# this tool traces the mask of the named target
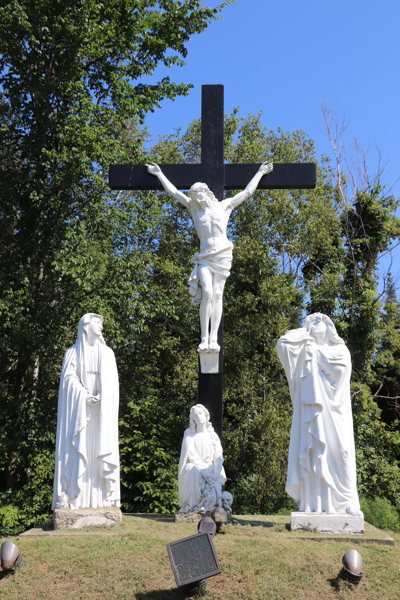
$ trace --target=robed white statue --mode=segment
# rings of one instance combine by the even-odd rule
[[[221,488],[226,480],[225,472],[223,466],[223,453],[221,443],[211,424],[209,412],[201,403],[191,407],[189,427],[185,430],[181,450],[179,469],[179,490],[180,512],[203,511],[211,511],[217,506],[222,506],[222,495]]]
[[[304,327],[286,332],[277,342],[277,352],[288,379],[293,411],[286,491],[299,505],[299,512],[347,513],[353,515],[361,515],[356,483],[356,470],[354,436],[350,392],[351,360],[349,351],[337,332],[330,318],[320,313],[314,313],[305,319]]]
[[[114,354],[111,348],[107,347],[102,335],[103,316],[88,312],[79,321],[76,343],[66,351],[61,374],[58,403],[55,470],[52,509],[69,508],[74,509],[90,507],[94,508],[120,506],[120,485],[118,431],[119,386],[117,369]]]

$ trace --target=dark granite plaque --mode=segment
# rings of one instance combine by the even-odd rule
[[[219,562],[212,541],[212,536],[208,533],[201,533],[169,543],[167,546],[169,558],[175,578],[178,587],[189,584],[194,583],[221,573]]]

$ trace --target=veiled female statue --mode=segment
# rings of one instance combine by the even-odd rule
[[[56,458],[52,508],[69,508],[73,509],[89,507],[96,508],[114,506],[120,506],[120,491],[118,429],[119,386],[117,369],[114,354],[111,348],[107,347],[102,335],[103,316],[88,312],[79,321],[76,343],[66,351],[60,381],[57,421]]]
[[[356,465],[350,390],[351,362],[350,354],[342,339],[338,335],[330,318],[320,313],[314,313],[306,318],[304,327],[286,332],[277,342],[277,351],[287,377],[293,406],[293,412],[286,492],[298,502],[300,512],[313,512],[361,514],[356,484]]]
[[[221,486],[225,483],[226,479],[223,463],[223,456],[221,443],[210,422],[209,412],[201,403],[190,408],[190,427],[185,430],[181,450],[179,470],[179,488],[180,512],[185,512],[205,510],[212,510],[217,506],[221,506]]]

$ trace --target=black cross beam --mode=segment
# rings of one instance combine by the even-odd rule
[[[224,164],[224,89],[223,85],[203,85],[202,90],[201,129],[201,164],[160,164],[161,168],[166,177],[179,189],[188,190],[194,182],[205,182],[220,202],[224,199],[224,190],[245,188],[257,171],[261,163],[255,164]],[[312,189],[316,187],[316,163],[274,163],[273,171],[260,181],[257,189]],[[199,402],[209,409],[213,426],[222,440],[223,394],[223,319],[222,317],[218,335],[218,342],[221,348],[219,356],[219,374],[202,374],[199,367]],[[148,173],[146,165],[131,165],[111,165],[109,171],[109,184],[112,190],[164,190],[156,177]]]

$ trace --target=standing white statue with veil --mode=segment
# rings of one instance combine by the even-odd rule
[[[103,317],[93,313],[89,313],[80,318],[76,343],[66,351],[60,381],[57,421],[56,456],[52,509],[66,508],[77,509],[90,507],[94,508],[120,506],[120,487],[118,429],[119,388],[117,368],[113,351],[106,345],[102,335]]]
[[[225,483],[226,479],[223,463],[223,455],[221,443],[210,422],[209,412],[201,403],[191,407],[189,428],[185,430],[181,450],[179,469],[179,490],[180,512],[203,511],[211,511],[217,506],[221,506],[221,486]]]
[[[356,483],[356,469],[353,424],[350,394],[351,361],[350,354],[342,339],[338,335],[330,318],[320,313],[314,313],[306,318],[304,327],[286,332],[277,342],[277,351],[287,377],[293,406],[293,412],[286,491],[299,505],[299,512],[345,513],[352,515],[361,515]]]

